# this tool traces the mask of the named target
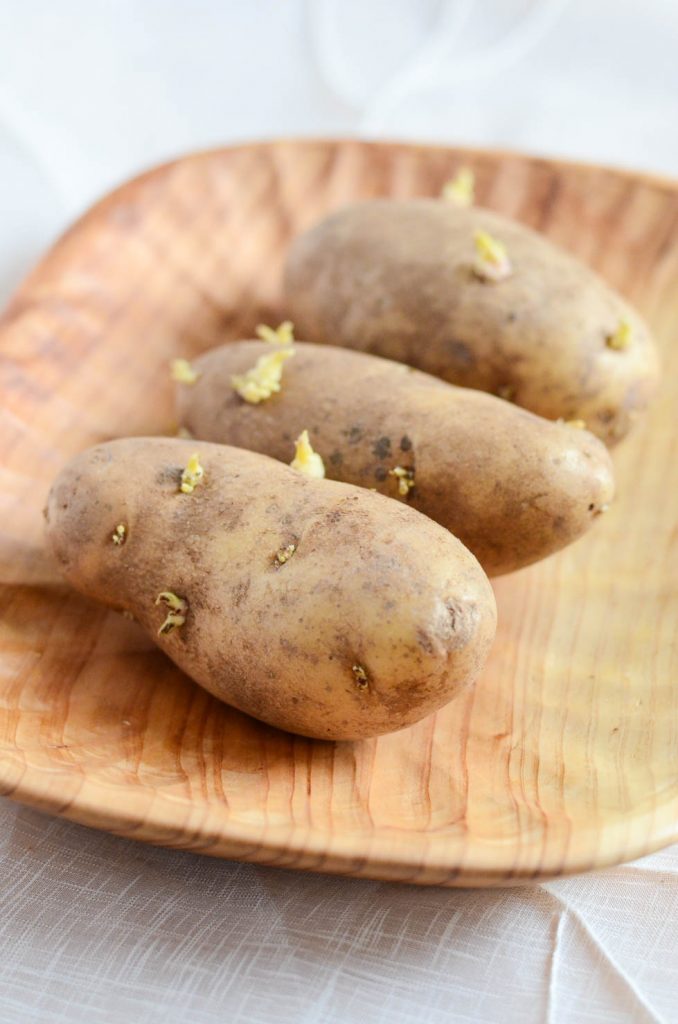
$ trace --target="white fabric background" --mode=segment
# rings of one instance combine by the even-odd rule
[[[0,295],[4,298],[55,233],[103,191],[141,168],[192,148],[277,135],[354,134],[502,145],[678,174],[678,3],[667,0],[278,0],[0,0]],[[502,1022],[678,1022],[678,847],[609,872],[518,891],[446,891],[292,874],[153,849],[82,829],[0,801],[0,1024],[74,1022],[90,1024],[246,1024],[304,1024]]]

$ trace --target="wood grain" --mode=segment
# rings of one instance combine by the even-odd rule
[[[640,855],[678,837],[677,549],[676,406],[678,391],[678,190],[671,183],[600,169],[503,154],[402,145],[308,141],[249,146],[192,156],[148,173],[105,199],[68,232],[27,280],[0,321],[0,585],[0,791],[80,822],[156,843],[290,867],[449,885],[507,884],[600,866]],[[501,626],[490,664],[474,693],[407,731],[359,744],[315,742],[280,733],[219,704],[184,678],[131,624],[66,590],[43,552],[41,512],[49,484],[68,456],[94,442],[123,434],[167,432],[173,428],[167,360],[196,353],[284,316],[279,293],[281,260],[292,235],[344,200],[377,195],[434,194],[462,162],[475,168],[480,202],[534,226],[588,261],[639,305],[657,332],[664,359],[664,387],[647,420],[615,453],[620,498],[597,528],[564,553],[496,583]]]

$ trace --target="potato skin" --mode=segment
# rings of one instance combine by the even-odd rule
[[[294,439],[307,428],[314,448],[324,459],[327,477],[370,488],[411,505],[451,531],[474,553],[489,576],[510,572],[560,549],[586,531],[613,496],[614,486],[609,452],[589,432],[544,420],[494,396],[451,386],[433,377],[377,357],[328,346],[295,343],[296,356],[286,362],[281,391],[257,406],[243,401],[231,386],[231,376],[243,372],[272,347],[265,342],[243,341],[212,350],[193,363],[199,377],[195,385],[177,387],[177,416],[195,437],[246,447],[289,463],[294,455]],[[388,471],[398,466],[414,469],[414,489],[405,497],[399,495],[398,482]]]
[[[324,739],[355,739],[393,731],[415,722],[451,700],[475,679],[486,658],[497,624],[492,588],[474,557],[453,536],[415,511],[364,490],[329,481],[313,481],[274,461],[247,451],[203,443],[199,449],[205,477],[192,494],[179,493],[180,473],[197,446],[191,441],[149,438],[118,440],[89,449],[66,466],[51,489],[46,512],[48,541],[67,580],[80,591],[114,608],[129,610],[158,644],[193,679],[221,699],[277,727]],[[153,602],[165,590],[188,601],[186,622],[165,637],[157,634],[167,611]],[[294,543],[297,549],[285,564],[276,565],[275,553]],[[126,525],[126,543],[117,546],[111,539],[118,523]],[[352,666],[363,666],[369,682],[361,688]]]
[[[654,393],[658,374],[657,354],[648,328],[636,312],[587,267],[528,228],[482,208],[461,209],[437,199],[392,200],[378,199],[346,207],[295,239],[288,255],[285,279],[288,311],[300,335],[310,341],[358,349],[403,362],[455,384],[510,397],[513,402],[549,419],[583,419],[592,432],[610,445],[621,439]],[[481,281],[473,272],[475,229],[485,230],[505,244],[514,270],[511,278],[495,283]],[[633,330],[633,342],[621,352],[606,344],[624,317]]]

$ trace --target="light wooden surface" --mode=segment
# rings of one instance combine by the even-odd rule
[[[591,168],[508,155],[387,144],[307,142],[251,146],[193,156],[145,175],[104,200],[66,235],[29,278],[0,322],[0,583],[0,791],[20,800],[85,823],[147,841],[266,863],[425,883],[502,884],[590,868],[641,855],[678,837],[678,491],[676,409],[678,386],[678,190],[669,183]],[[288,239],[328,210],[356,196],[434,194],[462,162],[476,169],[479,201],[534,226],[590,262],[640,306],[658,333],[665,367],[663,391],[646,422],[615,452],[619,499],[597,528],[565,553],[496,583],[501,628],[491,661],[474,694],[405,732],[358,744],[313,742],[277,732],[219,704],[188,681],[132,624],[85,601],[62,586],[43,553],[41,511],[49,484],[67,456],[97,441],[122,434],[167,432],[173,421],[167,363],[282,318],[278,275]]]

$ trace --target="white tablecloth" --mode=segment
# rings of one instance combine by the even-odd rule
[[[192,148],[272,135],[363,134],[509,146],[678,174],[678,8],[674,0],[450,0],[58,0],[1,0],[0,10],[0,293],[5,296],[53,235],[101,192],[142,167]],[[150,848],[96,833],[0,801],[0,1024],[161,1024],[304,1024],[498,1022],[577,1024],[625,1021],[678,1021],[678,847],[609,872],[525,889],[497,891],[444,891],[287,873]]]

